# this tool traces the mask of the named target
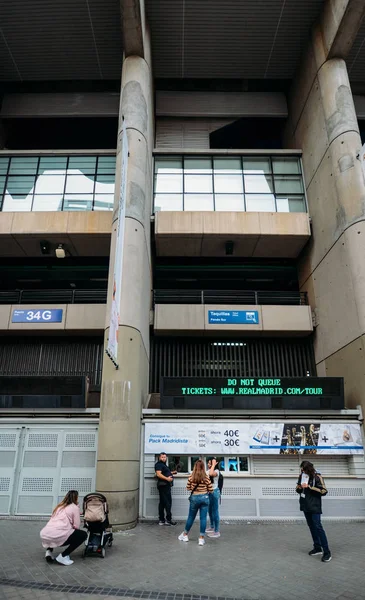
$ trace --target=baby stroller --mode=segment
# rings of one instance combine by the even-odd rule
[[[95,492],[87,494],[84,498],[83,503],[84,524],[88,531],[88,535],[85,544],[85,548],[83,554],[83,558],[92,554],[105,558],[105,547],[112,547],[113,538],[113,534],[109,524],[108,513],[108,506],[107,501],[104,495]]]

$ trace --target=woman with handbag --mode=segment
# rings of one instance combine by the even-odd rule
[[[209,478],[206,473],[204,463],[202,460],[198,460],[195,464],[192,474],[188,477],[187,488],[191,493],[189,499],[190,504],[188,517],[186,522],[184,531],[178,536],[179,541],[189,542],[188,534],[195,520],[197,513],[200,512],[200,534],[198,544],[202,547],[205,543],[205,539],[204,539],[206,527],[208,508],[209,510],[209,494],[213,492],[213,486]]]

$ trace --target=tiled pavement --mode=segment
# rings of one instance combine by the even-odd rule
[[[75,563],[70,567],[46,564],[39,539],[40,522],[0,520],[0,599],[77,600],[83,598],[129,597],[153,600],[210,600],[217,597],[221,600],[307,600],[313,598],[324,600],[365,600],[364,554],[365,523],[350,522],[329,522],[325,523],[334,559],[328,564],[321,563],[320,557],[310,557],[306,554],[311,547],[309,534],[306,525],[300,522],[222,524],[222,537],[217,540],[208,539],[204,548],[197,545],[198,528],[195,524],[188,544],[176,540],[182,526],[172,528],[160,527],[156,524],[140,524],[135,530],[115,534],[115,541],[105,559],[89,557],[83,561],[80,550],[75,552]]]

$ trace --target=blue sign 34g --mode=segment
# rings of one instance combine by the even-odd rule
[[[259,312],[256,310],[249,311],[245,310],[232,311],[230,310],[208,310],[208,320],[209,324],[238,324],[259,325]]]
[[[13,309],[12,318],[12,323],[61,323],[63,316],[63,309],[41,309],[35,308],[30,310],[18,309]]]

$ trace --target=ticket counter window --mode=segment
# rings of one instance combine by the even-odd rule
[[[242,472],[246,472],[246,474],[249,470],[248,457],[246,456],[240,456],[242,457],[238,457],[239,471]]]
[[[191,459],[191,472],[193,469],[195,464],[198,460],[202,458],[201,456],[192,456]]]
[[[228,471],[237,473],[238,471],[238,462],[237,457],[229,457],[228,460]]]
[[[178,473],[188,473],[189,471],[189,457],[187,456],[170,456],[168,460],[168,464],[171,471],[175,471]]]

